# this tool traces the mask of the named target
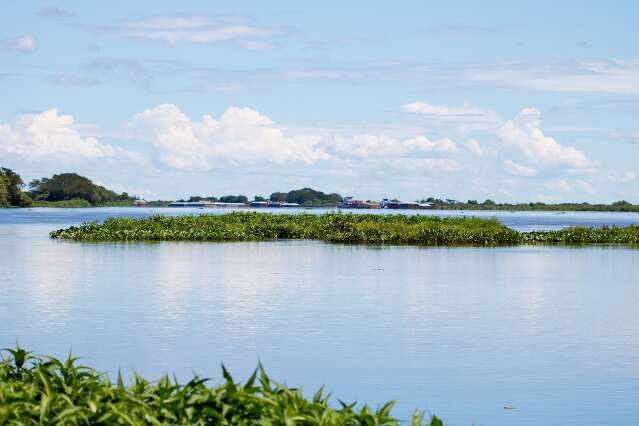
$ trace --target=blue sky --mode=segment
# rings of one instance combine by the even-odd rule
[[[0,28],[0,164],[20,172],[27,180],[73,170],[119,191],[127,191],[149,199],[239,193],[251,196],[306,186],[369,198],[396,196],[406,199],[437,197],[507,201],[639,201],[639,40],[637,2],[461,2],[323,2],[319,3],[240,1],[35,2],[4,0]]]

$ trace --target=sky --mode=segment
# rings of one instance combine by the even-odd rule
[[[119,192],[125,191],[147,199],[173,199],[197,195],[243,194],[250,197],[305,187],[368,199],[391,197],[413,200],[431,197],[509,202],[611,202],[624,199],[639,204],[639,2],[633,1],[348,1],[299,2],[295,1],[70,1],[64,2],[1,0],[0,8],[0,165],[17,171],[25,181],[64,172],[76,172]]]

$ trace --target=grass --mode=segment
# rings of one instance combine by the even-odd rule
[[[235,212],[221,215],[182,216],[172,217],[158,215],[140,219],[122,218],[111,218],[102,223],[85,223],[79,226],[54,231],[49,235],[53,238],[86,241],[255,241],[285,239],[301,239],[326,241],[335,243],[437,246],[501,246],[525,244],[618,244],[639,245],[639,226],[590,228],[584,227],[572,227],[557,231],[518,232],[507,227],[495,219],[463,218],[445,218],[429,216],[386,215],[330,213],[321,215],[307,214],[275,214],[248,212]]]
[[[197,377],[182,385],[166,376],[155,382],[151,382],[135,374],[129,385],[125,385],[119,374],[115,384],[106,376],[89,367],[77,364],[78,359],[69,355],[65,361],[45,356],[36,356],[19,347],[5,350],[6,355],[0,362],[0,424],[19,425],[267,425],[304,425],[400,425],[399,421],[391,416],[393,401],[373,410],[366,405],[357,410],[354,404],[346,404],[340,401],[337,408],[330,404],[331,397],[319,389],[310,400],[304,396],[302,390],[287,387],[273,382],[260,366],[244,384],[236,383],[223,366],[223,383],[208,387],[208,380]],[[412,425],[443,426],[443,422],[434,416],[429,418],[417,412],[411,419]]]

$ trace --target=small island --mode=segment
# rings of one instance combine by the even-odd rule
[[[616,244],[639,245],[639,225],[624,227],[572,227],[554,231],[517,232],[496,220],[467,217],[444,218],[435,216],[335,213],[319,214],[275,214],[251,212],[233,212],[221,215],[199,215],[169,216],[157,215],[146,218],[110,218],[102,223],[93,222],[51,232],[51,238],[81,241],[205,241],[214,242],[237,241],[298,240],[312,240],[351,244],[438,246],[507,246],[531,244]]]

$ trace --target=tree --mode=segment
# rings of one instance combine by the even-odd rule
[[[257,202],[262,202],[267,201],[264,197],[260,196],[256,196],[258,195],[254,196],[254,201]]]
[[[0,174],[0,207],[8,207],[10,206],[9,199],[9,195],[8,197],[9,192],[8,188],[9,184],[8,178],[7,178],[2,174]]]
[[[30,197],[21,190],[24,184],[20,176],[8,168],[0,167],[0,205],[3,206],[27,207],[33,204]]]
[[[286,202],[287,198],[287,194],[282,192],[275,192],[270,195],[269,200],[275,202]]]
[[[220,203],[221,202],[230,203],[240,203],[247,204],[248,202],[248,198],[244,195],[226,195],[228,196],[223,196],[219,198]]]
[[[126,193],[118,194],[101,186],[95,184],[89,179],[74,173],[64,173],[54,175],[50,178],[35,179],[29,185],[30,189],[29,193],[35,200],[50,201],[61,201],[75,199],[82,199],[94,204],[111,202],[116,201],[127,201],[134,200]]]

